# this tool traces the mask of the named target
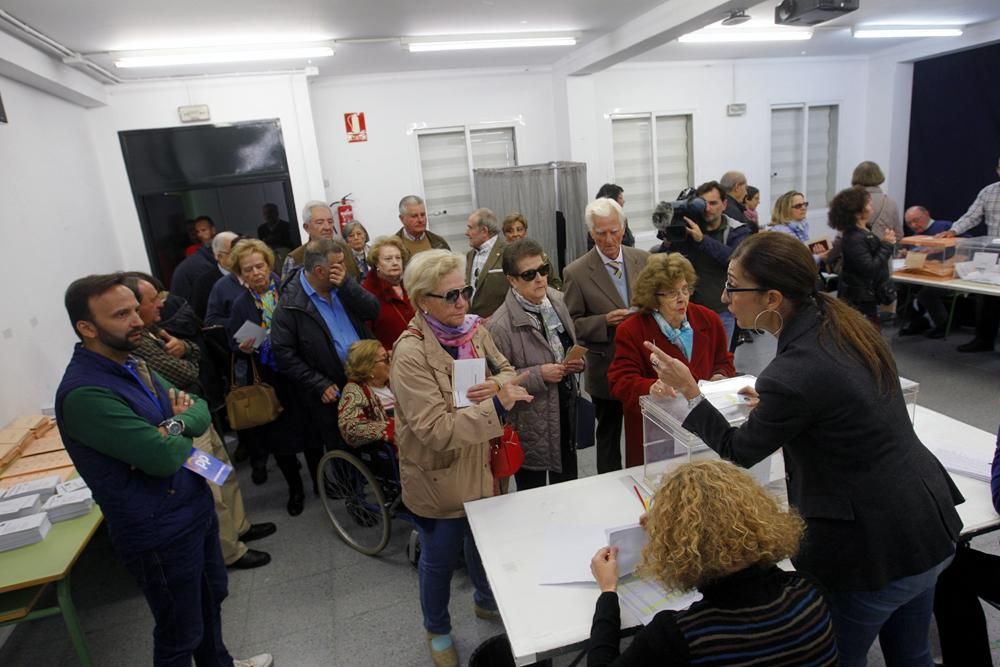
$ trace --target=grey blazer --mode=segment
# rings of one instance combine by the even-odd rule
[[[608,326],[605,317],[612,310],[630,307],[628,303],[623,302],[599,254],[597,246],[566,267],[563,274],[565,302],[573,321],[579,344],[588,348],[585,376],[587,392],[593,396],[609,400],[613,399],[608,388],[607,375],[608,368],[614,356],[615,327]],[[647,262],[650,253],[623,245],[623,258],[630,302],[635,279]]]
[[[807,306],[786,324],[779,337],[776,357],[759,376],[756,386],[761,401],[741,427],[735,429],[705,400],[695,407],[682,424],[700,437],[723,457],[748,468],[781,447],[784,459],[789,500],[808,524],[799,554],[793,561],[797,569],[814,576],[831,591],[877,591],[894,580],[926,571],[952,554],[962,524],[954,505],[965,501],[947,473],[915,434],[899,386],[888,396],[880,395],[870,368],[840,349],[820,331],[822,317],[817,306]]]

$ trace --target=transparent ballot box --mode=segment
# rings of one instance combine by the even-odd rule
[[[680,396],[675,399],[649,395],[640,397],[640,407],[643,415],[644,479],[650,489],[654,489],[664,471],[678,464],[678,456],[689,460],[694,453],[708,449],[707,445],[698,437],[681,426],[682,418],[686,411],[687,400]],[[715,382],[703,381],[699,383],[704,395],[727,419],[731,425],[737,426],[745,422],[750,408],[738,391],[744,387],[753,387],[756,380],[755,376],[746,375]]]
[[[907,409],[911,418],[911,423],[915,423],[915,411],[917,403],[917,394],[920,386],[918,382],[899,376],[901,389]]]
[[[1000,286],[1000,238],[982,237],[956,238],[956,250],[954,258],[955,277],[976,282],[981,282]]]
[[[943,279],[951,279],[954,275],[954,268],[957,238],[938,238],[926,235],[904,237],[895,244],[895,256],[894,269],[902,273],[918,276]]]

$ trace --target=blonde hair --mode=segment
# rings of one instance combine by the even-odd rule
[[[440,280],[449,273],[457,272],[464,277],[466,265],[465,257],[447,250],[431,250],[420,252],[414,255],[408,263],[404,272],[403,281],[413,304],[435,290]]]
[[[369,379],[373,369],[378,361],[379,352],[383,350],[381,342],[375,339],[362,339],[353,343],[349,348],[345,363],[345,373],[348,379],[358,383],[362,383]]]
[[[788,191],[779,196],[774,205],[771,218],[771,225],[785,224],[791,220],[792,201],[796,195],[805,198],[802,192],[794,191]]]
[[[690,261],[679,253],[659,253],[650,255],[645,266],[637,277],[633,289],[632,305],[638,307],[645,312],[652,312],[658,310],[659,302],[656,293],[663,291],[674,289],[681,280],[686,280],[689,288],[693,288],[697,280],[697,275]]]
[[[665,478],[655,496],[646,525],[649,541],[642,553],[641,573],[656,578],[669,589],[689,590],[754,565],[772,565],[797,553],[805,522],[793,511],[782,511],[775,500],[745,471],[726,461],[713,460],[683,464]]]
[[[371,267],[376,267],[378,263],[379,254],[381,250],[388,246],[392,246],[400,251],[403,265],[405,266],[409,259],[409,253],[402,241],[398,236],[383,236],[376,239],[372,244],[370,248],[366,260]]]
[[[237,274],[241,273],[241,264],[242,260],[254,253],[260,253],[268,265],[269,269],[273,271],[275,258],[273,252],[267,244],[257,239],[249,239],[245,238],[238,241],[231,250],[229,259],[231,270]]]

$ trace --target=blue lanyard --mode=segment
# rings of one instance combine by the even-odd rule
[[[124,366],[137,381],[140,386],[150,399],[161,414],[164,412],[163,407],[157,396],[155,395],[141,378],[135,369],[130,363],[126,362]]]

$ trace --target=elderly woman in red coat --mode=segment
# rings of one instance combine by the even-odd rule
[[[678,253],[652,255],[636,280],[631,304],[640,310],[620,324],[615,335],[615,355],[608,371],[609,387],[612,395],[623,404],[626,439],[626,465],[630,467],[643,464],[643,431],[639,397],[656,391],[657,375],[650,363],[649,353],[643,346],[643,341],[653,341],[658,347],[688,365],[695,379],[715,380],[734,376],[733,356],[728,350],[728,343],[721,319],[714,311],[689,301],[697,278],[691,262]]]
[[[415,312],[402,282],[403,268],[409,258],[403,243],[395,236],[381,237],[375,241],[368,253],[368,263],[371,268],[362,283],[363,287],[378,298],[380,309],[376,319],[365,322],[386,350],[391,350],[397,339],[413,317]]]

